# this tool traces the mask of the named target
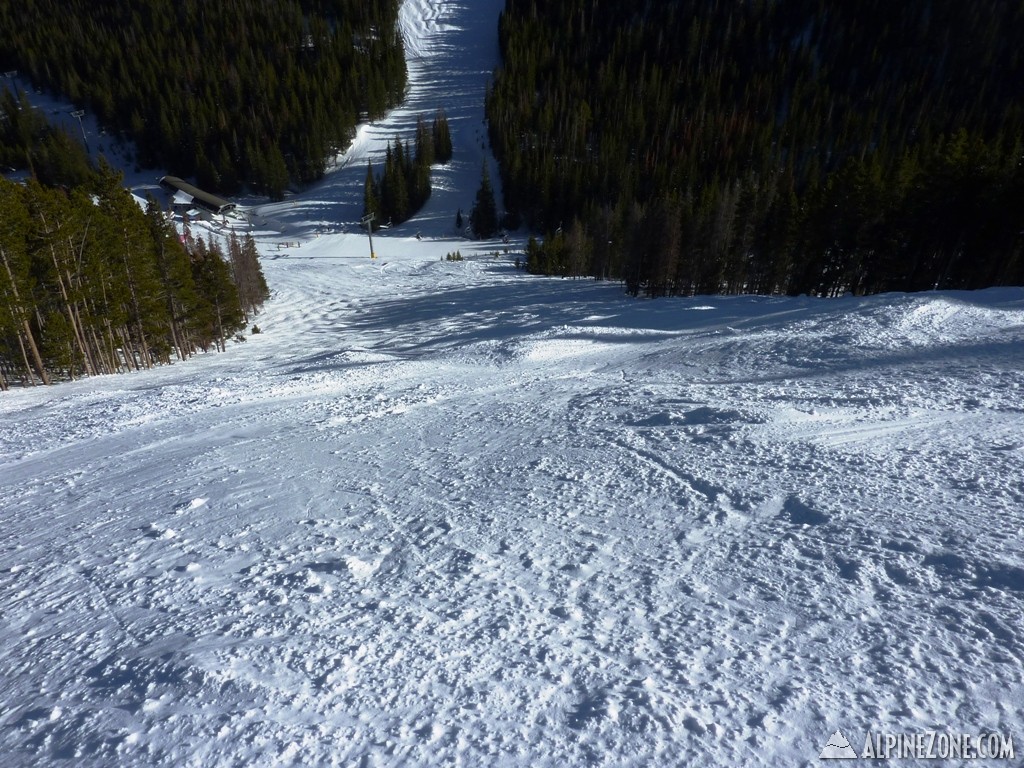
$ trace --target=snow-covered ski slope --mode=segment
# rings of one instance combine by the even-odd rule
[[[747,297],[645,301],[626,298],[618,285],[528,277],[513,269],[501,243],[473,244],[450,236],[455,208],[471,204],[483,155],[480,101],[493,58],[498,0],[469,4],[409,0],[402,13],[413,56],[410,106],[361,133],[350,161],[315,189],[254,211],[253,222],[274,298],[246,343],[159,370],[0,393],[0,764],[6,766],[663,766],[811,765],[838,729],[859,753],[865,733],[998,732],[1024,747],[1024,289],[819,300]],[[366,158],[436,99],[448,112],[463,156],[418,220],[375,237],[377,262],[356,227]],[[458,248],[467,261],[442,260]]]

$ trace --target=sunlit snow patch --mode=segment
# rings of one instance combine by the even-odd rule
[[[355,556],[346,556],[344,560],[350,572],[355,579],[361,581],[366,581],[373,577],[380,568],[385,557],[390,551],[389,549],[379,557],[372,560],[365,560]]]

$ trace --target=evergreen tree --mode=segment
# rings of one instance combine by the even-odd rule
[[[432,125],[433,155],[437,162],[446,163],[452,159],[453,155],[452,141],[447,116],[443,110],[439,110],[434,118]]]
[[[481,178],[481,184],[476,195],[475,203],[470,213],[470,224],[475,236],[480,239],[488,239],[496,234],[498,227],[498,215],[493,191],[486,163],[483,164]]]
[[[43,361],[32,322],[36,292],[32,275],[28,241],[31,224],[22,188],[0,177],[0,344],[0,356],[14,369],[21,367],[23,380],[34,383],[33,374],[44,384],[50,384],[50,376]]]
[[[245,327],[246,321],[230,271],[222,250],[216,243],[199,239],[190,253],[193,278],[201,297],[194,321],[197,328],[199,344],[205,351],[212,345],[223,351],[225,340]]]
[[[397,225],[407,220],[425,205],[432,192],[430,177],[433,154],[433,139],[424,119],[420,117],[417,123],[417,129],[413,142],[404,142],[398,137],[387,145],[383,171],[378,177],[374,175],[372,165],[368,163],[364,186],[364,216],[373,212],[375,219],[375,228],[388,222]]]
[[[381,203],[382,215],[386,222],[397,223],[403,221],[408,217],[409,209],[408,179],[404,171],[403,152],[402,146],[399,141],[393,150],[390,142],[387,147],[384,170],[380,185],[381,191]]]
[[[436,154],[434,133],[430,127],[428,127],[422,115],[417,117],[417,123],[415,137],[415,158],[417,165],[421,164],[429,167],[434,163]]]
[[[369,160],[367,163],[367,170],[364,185],[364,194],[363,217],[373,214],[374,220],[372,226],[376,229],[381,222],[381,202],[379,186],[373,172],[372,164]]]
[[[269,290],[262,272],[255,243],[251,235],[247,235],[240,240],[233,231],[229,239],[229,261],[232,278],[238,294],[239,304],[246,321],[255,314],[269,297]]]
[[[162,293],[167,303],[168,329],[172,346],[180,360],[190,356],[193,349],[191,328],[190,323],[198,305],[198,298],[192,275],[188,254],[178,238],[175,230],[167,220],[154,200],[149,199],[146,216],[150,234],[154,242],[154,255]]]

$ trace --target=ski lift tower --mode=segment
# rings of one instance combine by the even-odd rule
[[[72,117],[77,118],[80,124],[83,140],[87,153],[89,152],[89,147],[82,119],[86,111],[82,110],[75,110],[70,113]]]
[[[377,259],[373,248],[372,237],[372,230],[373,222],[375,218],[375,214],[371,212],[361,219],[361,223],[365,225],[367,230],[369,240],[370,252],[370,259]]]

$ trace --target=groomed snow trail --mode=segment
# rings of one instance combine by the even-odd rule
[[[314,231],[321,211],[349,210],[335,179],[255,219],[273,299],[246,344],[159,370],[0,394],[0,760],[5,766],[450,765],[524,766],[811,765],[837,728],[860,750],[865,732],[998,732],[1024,740],[1024,401],[1024,289],[816,300],[749,297],[636,301],[615,285],[528,277],[515,270],[502,244],[447,240],[448,212],[380,236],[378,262],[367,259],[365,235]],[[405,29],[436,30],[439,39],[478,22],[479,8],[418,0],[402,10]],[[419,59],[424,83],[444,78],[434,67],[425,32],[410,49]],[[458,248],[467,261],[442,260]]]

